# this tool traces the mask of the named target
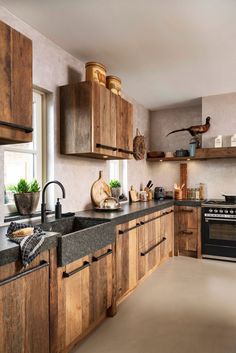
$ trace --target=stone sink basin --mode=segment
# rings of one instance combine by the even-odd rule
[[[110,221],[99,219],[83,218],[75,216],[69,217],[42,224],[40,226],[44,231],[60,233],[61,236],[58,237],[58,265],[63,266],[94,252],[114,242],[115,240],[115,226]]]

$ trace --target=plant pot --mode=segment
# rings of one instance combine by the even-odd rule
[[[30,215],[34,213],[37,208],[39,201],[40,196],[40,192],[35,192],[29,193],[31,192],[27,193],[18,193],[14,194],[14,198],[16,206],[17,209],[20,215]]]
[[[121,196],[122,191],[121,187],[117,187],[115,188],[111,188],[111,191],[112,197],[116,198],[118,201],[120,194]]]

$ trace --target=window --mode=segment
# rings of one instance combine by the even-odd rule
[[[13,198],[13,194],[8,190],[9,186],[14,185],[22,178],[24,178],[30,181],[33,179],[37,179],[42,188],[43,176],[43,149],[42,145],[43,117],[43,106],[44,94],[40,93],[37,91],[33,91],[33,141],[30,143],[11,145],[4,147],[4,183],[6,192],[5,197],[5,204],[14,203]],[[14,210],[11,208],[12,212]]]
[[[124,193],[126,197],[128,194],[128,189],[127,164],[127,160],[112,160],[108,163],[110,163],[110,172],[109,174],[110,180],[114,179],[118,179],[121,183],[122,189],[122,193]]]

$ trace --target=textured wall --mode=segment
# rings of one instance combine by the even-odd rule
[[[206,116],[210,116],[212,118],[211,123],[211,127],[208,133],[203,136],[203,147],[214,147],[214,139],[217,135],[228,136],[233,135],[231,134],[236,134],[236,93],[231,93],[227,94],[218,95],[203,97],[202,99],[202,103],[203,121]]]
[[[173,130],[175,130],[183,128],[187,128],[192,125],[200,124],[202,119],[201,105],[198,106],[169,109],[155,111],[151,112],[151,127],[150,131],[151,145],[151,150],[166,151],[173,151],[173,152],[177,149],[183,148],[188,149],[189,142],[191,135],[187,132],[179,132],[166,137],[167,134]]]
[[[61,181],[65,186],[67,195],[66,200],[63,200],[63,209],[66,211],[81,210],[90,207],[90,188],[94,180],[97,179],[99,170],[103,170],[105,178],[108,177],[108,162],[104,161],[65,156],[59,155],[59,128],[58,130],[59,111],[58,86],[84,79],[84,63],[76,59],[53,43],[37,31],[13,15],[5,9],[0,6],[0,19],[29,37],[33,40],[33,81],[34,85],[47,91],[49,95],[48,123],[50,128],[49,133],[48,162],[50,179],[55,178]],[[147,178],[147,166],[145,161],[137,163],[133,161],[128,163],[129,176],[128,183],[138,185],[142,180]],[[148,136],[149,116],[147,110],[133,101],[134,107],[134,132],[137,126]],[[2,209],[3,201],[3,168],[1,168],[3,161],[2,153],[0,156],[0,179],[1,183],[0,192],[0,223],[3,219],[3,213]]]
[[[236,192],[236,160],[208,160],[204,161],[188,161],[188,181],[189,187],[194,187],[201,182],[207,184],[207,196],[210,198],[221,198],[221,192],[232,193]],[[213,137],[219,134],[228,135],[236,132],[236,93],[220,95],[207,97],[202,98],[202,120],[205,121],[205,117],[209,115],[212,117],[212,125],[210,131],[203,136],[203,147],[212,147]],[[151,145],[153,150],[155,147],[160,150],[166,150],[171,149],[165,137],[166,131],[170,129],[175,129],[176,125],[184,126],[184,124],[191,122],[186,120],[190,115],[193,117],[200,112],[200,108],[187,108],[183,108],[160,111],[151,113]],[[152,163],[152,174],[155,185],[163,186],[171,190],[175,182],[179,183],[179,162],[159,162],[157,163]],[[183,141],[177,136],[173,134],[172,146],[182,145],[187,144],[188,140],[185,135],[181,133]],[[162,133],[160,133],[160,125],[161,129]],[[156,136],[159,136],[157,141]]]

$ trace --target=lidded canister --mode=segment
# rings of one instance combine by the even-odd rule
[[[111,76],[107,76],[106,81],[106,87],[114,93],[114,94],[119,95],[121,94],[121,80],[120,78],[116,76],[110,75]]]
[[[104,86],[106,86],[106,69],[104,65],[100,63],[94,62],[88,62],[85,64],[86,72],[86,81],[94,81]]]

